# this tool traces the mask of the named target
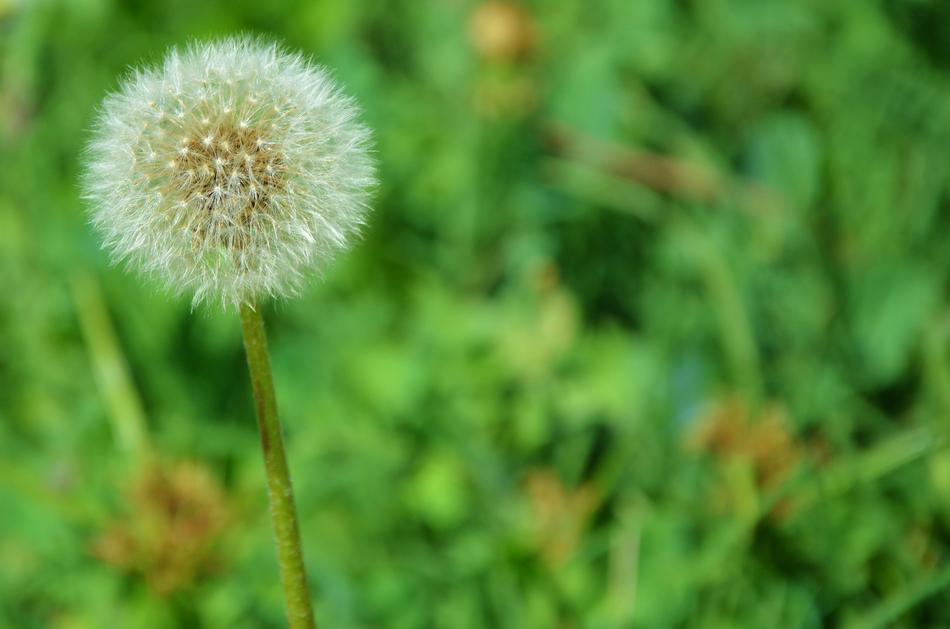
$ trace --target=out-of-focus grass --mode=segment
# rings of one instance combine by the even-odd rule
[[[451,2],[113,2],[35,0],[0,7],[0,627],[278,627],[283,609],[266,514],[265,490],[236,316],[176,300],[108,264],[86,222],[77,187],[80,153],[97,103],[131,64],[158,61],[167,46],[233,32],[268,33],[328,64],[361,102],[375,134],[382,183],[366,238],[301,299],[268,308],[274,364],[319,616],[326,627],[912,627],[949,625],[950,371],[949,33],[946,3],[796,0]]]

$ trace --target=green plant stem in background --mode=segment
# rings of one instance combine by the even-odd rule
[[[130,455],[132,460],[140,460],[150,452],[147,424],[140,397],[132,379],[126,358],[112,322],[97,280],[92,274],[81,270],[74,272],[71,278],[71,286],[81,329],[88,351],[95,379],[112,423],[114,435],[120,450]]]
[[[271,514],[277,545],[280,570],[287,608],[290,629],[314,628],[315,624],[305,569],[297,515],[283,442],[282,431],[277,412],[276,400],[263,320],[260,312],[250,305],[242,304],[240,310],[247,357],[255,401],[268,486]]]

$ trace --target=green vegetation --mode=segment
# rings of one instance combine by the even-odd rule
[[[579,627],[950,627],[950,158],[950,10],[943,0],[537,0],[521,5],[430,0],[116,3],[105,0],[0,2],[0,628],[280,627],[285,620],[238,314],[174,299],[108,263],[87,223],[77,184],[78,163],[96,105],[130,65],[160,60],[167,47],[200,37],[247,32],[270,34],[326,63],[362,104],[376,135],[380,180],[373,218],[363,240],[300,299],[268,306],[265,316],[318,622],[324,627]]]

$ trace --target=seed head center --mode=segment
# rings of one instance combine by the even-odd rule
[[[261,208],[269,195],[282,188],[284,171],[282,158],[254,127],[247,125],[219,124],[196,136],[184,138],[168,167],[174,172],[173,185],[189,206],[213,212],[225,212],[234,220],[246,220],[251,213]]]

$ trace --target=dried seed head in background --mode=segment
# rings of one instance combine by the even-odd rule
[[[469,25],[470,38],[477,52],[483,60],[498,63],[511,63],[528,57],[534,49],[536,40],[534,22],[532,15],[518,4],[509,0],[489,0],[480,4],[472,14]]]
[[[174,464],[158,463],[147,466],[131,482],[122,496],[122,513],[94,540],[91,549],[95,557],[122,570],[143,577],[157,594],[169,595],[192,586],[206,574],[215,570],[226,557],[220,552],[232,508],[221,487],[206,467],[196,463],[179,462]]]
[[[298,290],[309,268],[319,269],[346,246],[365,219],[369,191],[374,183],[374,168],[369,153],[369,130],[358,122],[355,102],[342,94],[325,70],[273,44],[239,37],[169,52],[161,68],[138,70],[104,101],[88,151],[84,182],[86,198],[93,203],[93,222],[115,258],[163,281],[175,292],[192,292],[195,302],[218,300],[227,305],[250,303],[263,296],[290,296]]]

